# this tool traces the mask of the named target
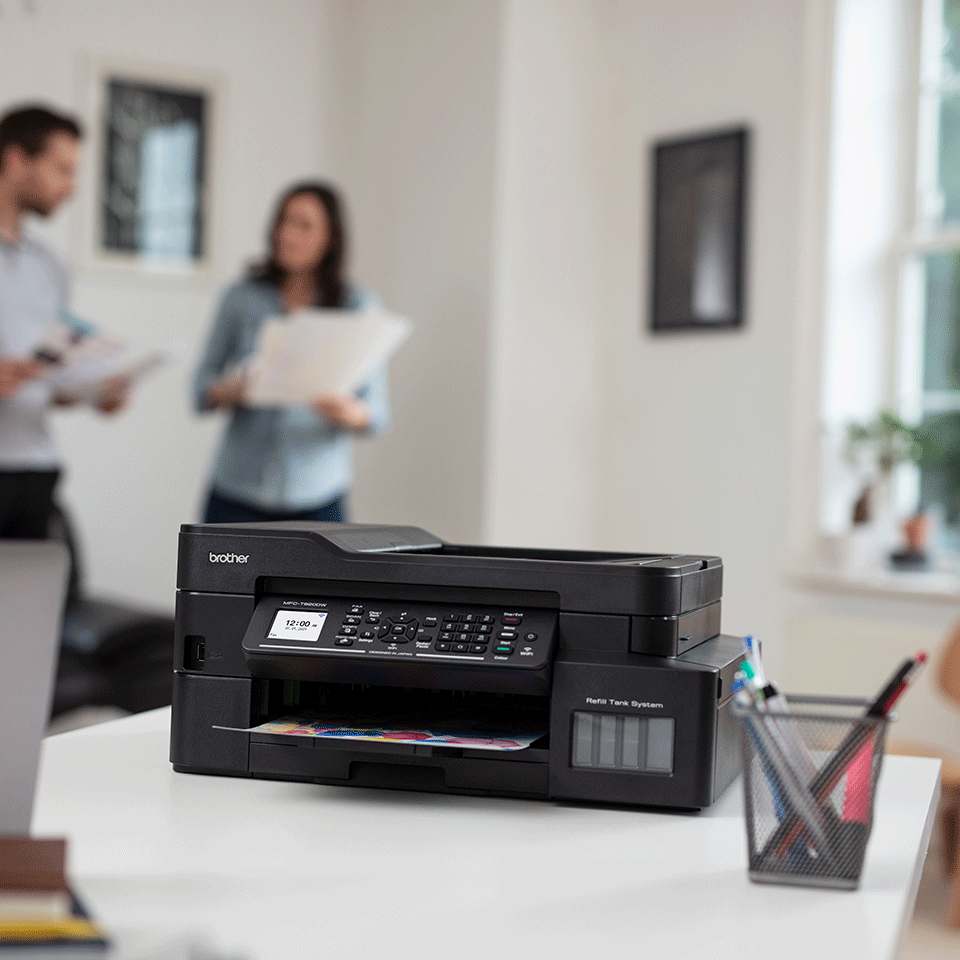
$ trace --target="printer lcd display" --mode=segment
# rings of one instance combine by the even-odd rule
[[[267,639],[274,640],[308,641],[313,642],[318,641],[328,613],[314,611],[279,609],[276,614],[268,631]]]

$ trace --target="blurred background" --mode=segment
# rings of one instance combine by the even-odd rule
[[[725,562],[723,630],[762,639],[770,672],[788,690],[870,695],[904,653],[936,648],[959,610],[952,536],[959,479],[945,448],[935,463],[907,449],[894,463],[876,460],[874,434],[851,448],[850,423],[869,428],[883,410],[895,411],[905,432],[960,408],[956,367],[959,127],[955,0],[245,0],[0,0],[0,107],[37,99],[78,115],[86,126],[80,194],[52,221],[34,226],[71,264],[74,311],[140,345],[183,341],[187,356],[142,383],[130,411],[112,421],[70,410],[57,416],[68,472],[61,494],[78,528],[89,590],[172,612],[179,524],[197,520],[220,424],[191,412],[187,385],[222,289],[265,251],[265,231],[279,193],[294,180],[320,176],[340,184],[348,202],[352,277],[414,323],[414,334],[390,365],[394,420],[390,433],[360,446],[353,510],[358,521],[416,524],[451,542],[719,554]],[[659,141],[734,128],[748,130],[744,319],[737,329],[650,332],[654,147]],[[206,93],[203,257],[183,270],[167,259],[113,260],[97,248],[108,137],[104,78],[142,75]],[[902,732],[952,745],[960,740],[957,714],[922,685],[901,710]],[[892,569],[902,521],[920,507],[934,520],[925,567]],[[854,504],[868,487],[881,506],[854,525]]]

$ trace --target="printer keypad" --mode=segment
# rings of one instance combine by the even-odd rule
[[[481,666],[499,661],[540,667],[552,651],[550,641],[556,628],[555,614],[543,611],[480,607],[454,609],[452,604],[407,601],[403,607],[397,602],[371,600],[363,604],[332,601],[327,603],[331,615],[327,630],[313,649],[316,653],[342,651],[342,656],[413,657],[431,657],[459,661],[465,666]],[[295,608],[297,601],[291,597],[284,605]]]
[[[519,629],[524,619],[524,613],[515,611],[505,611],[498,616],[479,612],[448,611],[439,618],[440,632],[432,649],[437,653],[465,654],[485,658],[492,650],[493,658],[502,660],[515,654],[518,643],[523,646],[522,655],[534,656],[533,648],[528,645],[539,638],[539,634],[531,630],[521,636]],[[488,645],[492,637],[496,640],[491,649]]]

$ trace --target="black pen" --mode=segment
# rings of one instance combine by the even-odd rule
[[[915,673],[926,660],[928,655],[924,652],[919,652],[915,658],[907,658],[875,699],[868,710],[867,715],[873,717],[882,717],[887,714]]]

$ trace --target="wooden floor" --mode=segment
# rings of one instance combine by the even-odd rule
[[[949,881],[943,870],[941,852],[941,837],[935,828],[919,887],[916,910],[899,960],[960,960],[960,929],[949,929],[944,925]]]

